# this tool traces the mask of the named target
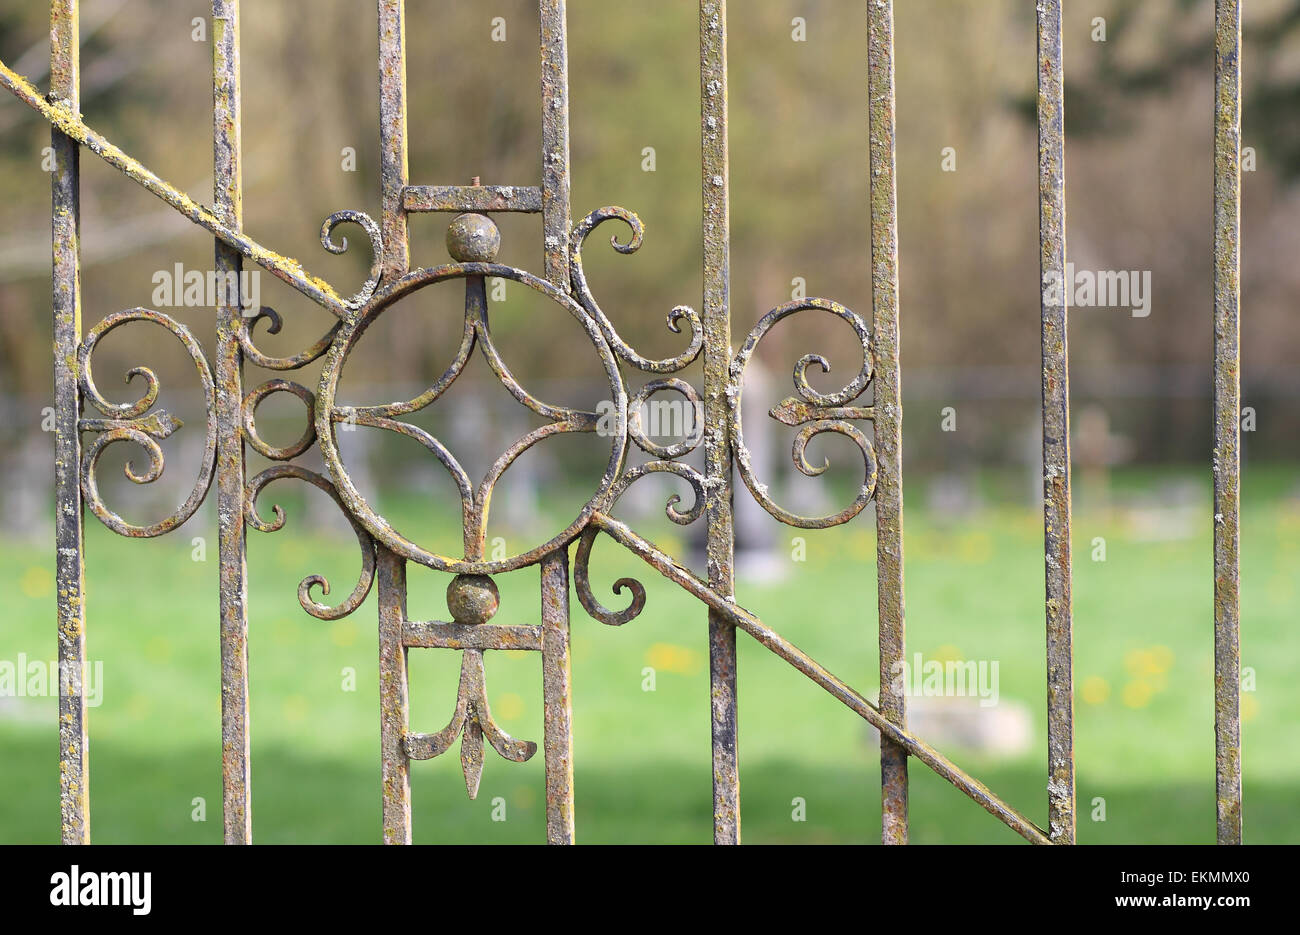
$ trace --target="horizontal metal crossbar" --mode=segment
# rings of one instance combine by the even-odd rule
[[[881,732],[1031,843],[1052,844],[1046,832],[936,750],[903,728],[891,722],[869,700],[734,601],[719,595],[704,582],[624,524],[606,514],[598,512],[592,515],[591,523],[637,555],[667,578],[676,583],[779,657],[786,661]]]
[[[540,626],[522,625],[502,625],[486,623],[472,624],[437,622],[405,621],[402,628],[402,645],[413,648],[430,648],[540,651],[542,647],[542,631]]]
[[[412,212],[507,212],[540,213],[542,209],[542,193],[540,187],[510,186],[406,186],[402,193],[402,203],[404,210]]]

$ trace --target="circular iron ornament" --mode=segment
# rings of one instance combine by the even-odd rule
[[[379,543],[404,558],[429,567],[461,575],[492,575],[528,566],[578,537],[619,476],[626,453],[628,397],[615,355],[596,320],[563,290],[525,271],[498,263],[457,263],[416,270],[380,290],[364,307],[347,315],[325,356],[316,401],[316,429],[322,456],[344,507]],[[516,458],[539,440],[557,433],[595,431],[600,419],[596,413],[570,411],[533,400],[518,384],[498,356],[485,329],[480,333],[467,312],[466,343],[477,342],[494,373],[518,401],[551,421],[516,440],[496,461],[478,487],[473,487],[450,453],[436,439],[412,425],[389,418],[358,418],[363,409],[337,405],[335,392],[347,358],[368,327],[398,300],[433,284],[472,277],[496,277],[515,281],[534,290],[567,310],[585,331],[599,355],[609,383],[613,412],[608,420],[611,449],[605,472],[596,489],[570,525],[546,542],[509,557],[492,561],[449,556],[430,551],[400,534],[388,520],[379,515],[356,489],[340,457],[334,425],[352,420],[359,424],[387,428],[420,440],[450,469],[461,493],[466,539],[474,508],[482,510],[480,530],[486,527],[486,511],[493,485]],[[434,387],[418,397],[418,405],[398,404],[370,409],[394,414],[408,412],[432,402],[456,377],[467,362],[469,348],[464,345],[452,368]]]
[[[305,452],[316,441],[316,430],[314,416],[315,400],[310,390],[295,382],[283,379],[272,379],[247,392],[242,404],[243,434],[249,445],[260,454],[271,460],[288,461]],[[306,407],[307,418],[303,433],[297,441],[287,446],[275,446],[262,439],[256,430],[256,409],[269,396],[276,393],[288,393],[300,399]]]

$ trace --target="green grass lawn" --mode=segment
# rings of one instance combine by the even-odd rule
[[[1209,476],[1188,472],[1202,494],[1190,507],[1164,504],[1155,487],[1171,474],[1117,474],[1109,508],[1101,508],[1080,489],[1074,527],[1075,732],[1081,842],[1212,842],[1215,820]],[[104,665],[103,703],[90,711],[91,808],[95,842],[217,843],[222,836],[215,539],[210,505],[184,529],[152,542],[120,539],[87,517],[88,656]],[[250,533],[250,642],[254,829],[258,842],[377,842],[379,835],[378,718],[374,595],[350,618],[333,623],[311,619],[296,605],[296,582],[309,573],[325,573],[340,600],[357,571],[355,540],[303,527],[304,501],[286,484],[264,496],[287,505],[290,522],[277,534]],[[607,539],[598,543],[591,571],[598,599],[621,608],[609,585],[624,573],[644,580],[650,597],[642,617],[618,629],[590,620],[573,599],[574,723],[578,838],[588,842],[706,842],[712,837],[705,609]],[[1023,754],[995,755],[936,742],[944,752],[1041,825],[1046,819],[1041,517],[1030,507],[989,506],[959,520],[942,521],[926,510],[924,486],[910,487],[906,522],[907,648],[928,658],[997,661],[1001,703],[1025,706],[1032,716],[1032,743]],[[747,842],[876,842],[880,828],[878,755],[867,725],[742,633],[739,658],[743,833]],[[1244,694],[1245,835],[1248,842],[1300,842],[1300,698],[1296,682],[1300,507],[1294,472],[1248,470],[1243,515],[1242,663],[1254,671],[1255,690]],[[738,601],[871,698],[876,692],[874,525],[865,517],[840,529],[812,533],[780,527],[784,541],[804,535],[808,554],[781,580],[738,582]],[[488,752],[479,798],[468,802],[455,751],[412,767],[417,842],[536,842],[545,839],[542,756],[519,766]],[[52,698],[0,698],[0,842],[54,842],[58,837],[56,704]],[[0,584],[8,598],[0,640],[0,660],[54,659],[53,550],[49,543],[0,544]],[[913,842],[1018,842],[1018,837],[920,764],[911,763],[911,816]],[[540,669],[537,654],[490,653],[488,690],[498,724],[516,737],[541,741]],[[412,650],[412,729],[441,729],[454,708],[458,653]],[[501,622],[537,622],[538,576],[535,568],[500,576]],[[444,574],[412,568],[410,614],[418,619],[446,619]],[[680,557],[688,555],[682,529],[662,520],[637,527]],[[990,503],[1007,502],[1011,478],[985,477]],[[1106,539],[1106,561],[1093,561],[1095,537]],[[206,561],[194,561],[195,536],[206,538]],[[643,691],[646,666],[655,669],[655,691]],[[792,820],[795,799],[802,799],[805,821]]]

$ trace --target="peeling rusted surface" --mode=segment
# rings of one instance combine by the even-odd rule
[[[507,212],[538,213],[542,211],[543,201],[541,188],[534,186],[408,186],[403,190],[402,205],[407,212]]]
[[[382,799],[382,839],[384,844],[411,844],[411,819],[409,761],[403,744],[409,720],[407,650],[404,635],[406,625],[406,578],[405,561],[381,546],[378,552],[380,736]]]
[[[570,656],[568,582],[568,549],[559,549],[541,561],[542,652],[544,711],[544,744],[547,814],[547,841],[551,844],[573,844],[575,840],[574,797],[574,771],[572,741],[571,668]]]
[[[227,844],[251,843],[251,759],[249,727],[247,584],[245,515],[245,455],[243,425],[242,311],[238,285],[242,264],[239,251],[219,238],[215,246],[215,268],[225,291],[217,310],[216,348],[217,508],[218,513],[224,837]],[[239,0],[213,0],[214,208],[222,224],[235,232],[242,227],[242,192],[240,120]]]
[[[569,281],[569,237],[571,225],[570,193],[569,92],[568,76],[566,0],[539,0],[541,65],[542,131],[542,168],[541,209],[543,217],[544,265],[546,278],[557,287],[567,290]]]
[[[495,223],[483,215],[471,212],[458,215],[448,227],[446,234],[446,242],[449,255],[458,262],[493,262],[499,253],[501,242],[500,232]]]
[[[447,587],[446,596],[449,611],[456,623],[467,626],[486,623],[498,611],[500,602],[499,592],[495,583],[489,576],[477,574],[455,576]]]
[[[1060,0],[1040,0],[1037,6],[1038,50],[1038,105],[1042,372],[1042,422],[1045,552],[1049,827],[1053,843],[1074,844],[1076,827],[1072,695],[1071,513],[1066,289],[1056,289],[1060,301],[1051,301],[1050,277],[1061,283],[1066,272],[1064,163],[1064,99]]]
[[[876,706],[734,601],[733,597],[719,593],[708,584],[620,522],[601,512],[592,517],[592,526],[606,533],[665,577],[708,605],[713,612],[733,627],[743,629],[769,650],[787,662],[863,718],[893,742],[905,748],[908,754],[921,761],[1031,843],[1045,844],[1052,843],[1045,832],[937,751],[885,717]]]
[[[1240,261],[1240,60],[1241,14],[1240,0],[1216,0],[1214,147],[1214,373],[1213,377],[1214,597],[1215,715],[1217,841],[1221,844],[1242,844],[1242,778],[1240,720],[1239,547],[1240,431],[1240,358],[1239,335]]]
[[[895,690],[897,667],[906,654],[903,581],[902,414],[899,350],[898,264],[892,0],[872,0],[868,5],[868,40],[869,180],[871,224],[871,281],[873,312],[872,346],[875,369],[873,420],[877,470],[874,495],[876,500],[880,709],[883,715],[901,728],[905,723],[904,693]],[[881,735],[882,811],[882,843],[906,844],[908,831],[908,784],[906,750]]]
[[[377,0],[379,44],[380,124],[380,149],[383,259],[382,280],[386,282],[401,277],[409,268],[408,222],[403,198],[409,177],[407,120],[405,38],[405,0]]]
[[[732,513],[732,454],[727,393],[731,360],[729,285],[729,228],[727,110],[726,0],[699,0],[699,24],[701,93],[703,271],[704,281],[702,317],[704,339],[703,378],[708,580],[716,592],[729,596],[734,593],[734,537]],[[717,844],[740,844],[736,637],[734,626],[725,616],[709,612],[714,839]]]
[[[53,272],[52,276],[55,430],[55,477],[56,597],[58,634],[61,840],[66,844],[90,843],[88,735],[84,692],[85,630],[82,491],[79,478],[82,460],[78,422],[82,408],[77,361],[81,330],[79,146],[57,127],[51,133],[54,164],[52,179],[52,214]],[[74,114],[79,113],[79,13],[77,0],[51,0],[51,96]]]
[[[541,628],[535,625],[477,624],[450,622],[407,621],[403,627],[401,636],[403,644],[410,648],[475,649],[485,650],[541,651],[543,636]]]

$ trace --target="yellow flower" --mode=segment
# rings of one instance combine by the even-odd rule
[[[685,675],[693,674],[699,667],[700,657],[698,653],[685,647],[664,643],[654,643],[646,653],[646,662],[655,669]]]
[[[1153,688],[1145,681],[1136,680],[1128,682],[1123,691],[1123,703],[1130,708],[1142,708],[1148,705],[1153,694]]]
[[[1093,675],[1084,680],[1081,689],[1081,695],[1084,702],[1090,705],[1097,705],[1105,703],[1108,699],[1111,691],[1108,681],[1103,677]]]

